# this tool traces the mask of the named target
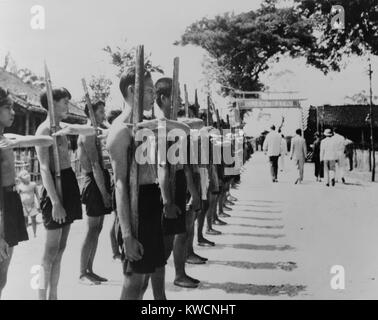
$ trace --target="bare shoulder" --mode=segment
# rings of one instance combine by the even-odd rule
[[[41,123],[38,127],[36,131],[35,135],[50,135],[50,128],[47,122],[48,121],[45,121]]]
[[[111,152],[111,149],[114,149],[120,147],[120,146],[125,147],[129,145],[132,136],[132,132],[130,128],[124,123],[120,121],[115,121],[112,125],[109,130],[109,133],[107,139],[107,147]]]

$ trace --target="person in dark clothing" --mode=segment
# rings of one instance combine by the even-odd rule
[[[321,180],[324,176],[323,164],[320,160],[320,148],[321,138],[319,133],[316,133],[315,136],[315,140],[313,144],[314,146],[313,155],[312,159],[315,165],[315,173],[316,181],[322,182],[321,181]]]
[[[346,139],[345,147],[345,151],[344,152],[347,159],[348,157],[349,163],[349,167],[350,167],[349,171],[352,171],[353,169],[353,163],[354,149],[354,145],[352,140]]]

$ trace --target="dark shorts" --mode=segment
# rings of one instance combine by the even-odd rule
[[[67,215],[65,223],[60,224],[54,221],[52,217],[52,204],[50,199],[45,188],[43,190],[41,200],[41,205],[43,222],[46,229],[49,230],[59,229],[64,227],[72,223],[73,221],[82,219],[81,197],[79,188],[75,174],[72,168],[68,168],[61,171],[61,178],[63,195],[63,199],[62,203]]]
[[[139,198],[138,202],[139,212],[138,241],[142,244],[144,251],[142,259],[138,261],[133,262],[126,260],[123,245],[123,241],[121,232],[119,227],[117,239],[122,251],[123,271],[126,276],[133,273],[142,274],[149,274],[155,272],[156,269],[166,265],[165,255],[163,233],[161,228],[162,206],[161,195],[160,190],[157,184],[151,184],[149,185],[142,185],[139,189]]]
[[[20,242],[29,240],[26,227],[22,203],[19,194],[15,191],[7,191],[6,188],[3,188],[4,202],[4,234],[5,240],[10,247],[16,246]]]
[[[96,183],[93,172],[91,172],[86,174],[84,181],[81,198],[82,202],[86,207],[86,214],[90,217],[100,217],[104,215],[112,213],[112,208],[105,208],[105,207],[101,193]],[[112,192],[111,187],[111,181],[109,172],[107,170],[103,170],[104,174],[105,182],[105,187],[109,194],[113,193]]]
[[[185,216],[186,212],[187,188],[186,178],[184,170],[177,170],[175,180],[176,181],[175,186],[176,184],[175,193],[175,202],[181,211],[181,214],[175,219],[168,219],[163,216],[162,221],[163,235],[172,235],[184,233],[186,232],[186,221]]]

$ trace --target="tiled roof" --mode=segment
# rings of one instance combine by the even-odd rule
[[[13,74],[6,71],[2,68],[0,68],[0,86],[4,88],[4,89],[8,89],[12,96],[12,97],[18,104],[27,109],[31,109],[31,111],[46,113],[46,111],[41,107],[40,102],[40,89],[28,84],[24,83],[20,78]],[[76,105],[70,102],[69,109],[69,115],[74,118],[77,118],[82,120],[86,119],[84,111]]]

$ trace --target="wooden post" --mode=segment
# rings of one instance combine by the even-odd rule
[[[171,95],[172,99],[171,120],[177,120],[177,116],[179,105],[179,58],[177,57],[175,58],[174,59],[174,67],[172,85],[172,93]]]
[[[213,124],[213,122],[211,110],[211,106],[210,95],[208,95],[207,98],[207,124],[208,126],[212,126]]]
[[[184,84],[184,88],[185,100],[185,116],[188,117],[189,117],[189,108],[188,93],[186,84]]]
[[[55,113],[55,108],[53,100],[52,87],[50,74],[45,61],[45,78],[46,88],[48,107],[50,119],[50,134],[55,133],[58,129],[58,124],[56,124]],[[55,186],[57,194],[61,201],[63,200],[63,195],[61,179],[61,170],[57,137],[53,135],[53,155],[54,159],[55,181]]]
[[[4,238],[5,233],[4,232],[4,199],[3,188],[2,169],[2,152],[0,149],[0,238]]]
[[[98,155],[99,162],[102,169],[104,168],[104,163],[102,151],[102,146],[101,142],[98,138],[99,131],[98,126],[92,103],[89,95],[88,88],[86,82],[84,78],[82,78],[82,83],[83,89],[85,94],[86,104],[88,108],[90,118],[92,125],[94,128],[96,133],[95,140],[96,147]]]
[[[30,135],[30,111],[26,111],[25,116],[25,135]]]
[[[375,159],[374,130],[374,125],[373,104],[372,83],[372,74],[373,72],[371,67],[370,56],[369,58],[369,73],[370,93],[370,141],[371,145],[370,150],[371,148],[372,157],[371,161],[372,163],[371,167],[372,175],[371,179],[373,183],[375,180],[375,166],[376,168]]]
[[[143,107],[144,85],[144,45],[139,45],[136,50],[135,75],[134,98],[132,112],[132,122],[134,125],[140,122],[142,121],[143,115]],[[139,143],[133,139],[131,150],[132,158],[131,156],[130,177],[130,196],[131,218],[131,226],[132,234],[136,237],[138,237],[138,228],[139,224],[138,213],[138,204],[139,182],[139,166],[135,157],[135,152],[137,147]],[[134,126],[134,135],[135,137],[136,127]]]
[[[173,120],[177,120],[177,116],[179,105],[179,59],[177,56],[174,60],[173,76],[172,80],[171,105],[170,119]],[[174,203],[175,201],[176,178],[176,166],[172,164],[171,165],[168,158],[167,161],[169,168],[169,176],[170,186],[171,198]]]

